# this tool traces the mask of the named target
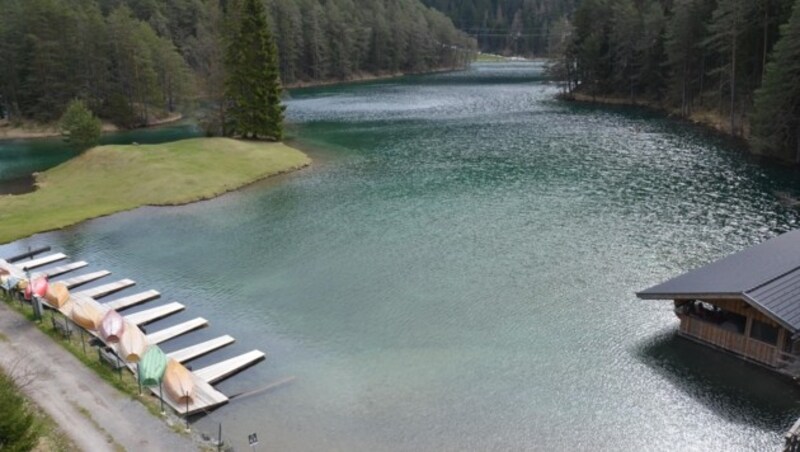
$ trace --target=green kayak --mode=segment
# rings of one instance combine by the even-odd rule
[[[141,359],[138,365],[139,375],[140,381],[143,386],[156,386],[160,384],[167,365],[167,358],[163,351],[156,345],[151,345],[147,350]]]

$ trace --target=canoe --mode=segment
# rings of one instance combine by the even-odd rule
[[[173,359],[169,359],[163,379],[164,389],[171,399],[181,406],[192,403],[194,392],[194,383],[190,372],[180,363]]]
[[[68,288],[63,283],[57,282],[50,285],[47,292],[44,296],[45,300],[52,306],[56,308],[60,308],[62,306],[66,303],[70,296]]]
[[[44,297],[46,294],[49,286],[48,281],[46,277],[42,276],[35,279],[32,285],[32,290],[33,294],[39,297]]]
[[[139,380],[143,386],[156,386],[160,384],[164,375],[167,365],[167,358],[163,351],[156,345],[150,345],[138,364],[138,370]]]
[[[146,338],[139,328],[126,322],[124,330],[117,345],[118,355],[126,361],[135,363],[139,362],[145,351],[147,344]]]
[[[73,305],[70,314],[72,321],[86,330],[95,331],[99,328],[101,322],[104,314],[96,305],[89,301],[74,297],[71,298]]]
[[[118,343],[125,328],[125,322],[122,316],[116,311],[112,309],[107,312],[102,319],[100,324],[99,333],[102,339],[107,343]]]

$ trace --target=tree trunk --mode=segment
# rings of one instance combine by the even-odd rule
[[[797,144],[797,148],[795,160],[795,163],[800,163],[800,125],[798,125],[797,128],[796,138]]]
[[[730,79],[731,79],[730,86],[730,126],[731,134],[736,135],[735,122],[735,104],[736,82],[736,54],[737,34],[736,25],[734,25],[734,29],[732,33],[731,60]]]
[[[766,71],[767,57],[768,32],[769,16],[769,0],[764,0],[764,17],[763,40],[762,63],[761,79],[763,80]]]
[[[705,67],[705,60],[706,56],[705,52],[702,52],[701,60],[700,75],[699,88],[699,92],[700,106],[703,106],[704,80]]]

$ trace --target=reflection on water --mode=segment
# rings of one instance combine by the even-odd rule
[[[298,378],[291,386],[238,400],[197,421],[196,427],[213,433],[221,421],[229,443],[243,450],[250,432],[273,450],[774,450],[800,408],[796,387],[753,366],[673,337],[677,323],[670,302],[637,301],[634,291],[797,226],[798,210],[780,201],[774,192],[799,193],[800,187],[793,171],[758,165],[720,139],[641,110],[588,108],[553,101],[557,86],[543,82],[538,64],[478,65],[466,72],[293,92],[287,112],[297,139],[319,150],[312,168],[209,201],[178,208],[148,208],[100,219],[1,248],[0,254],[41,242],[138,282],[141,289],[154,288],[189,307],[186,312],[148,327],[152,331],[202,314],[212,327],[164,344],[166,352],[229,332],[237,344],[191,363],[198,368],[256,347],[268,352],[267,361],[219,385],[227,394],[249,391],[290,375]]]
[[[32,184],[22,185],[27,181],[32,181],[31,177],[32,173],[45,170],[64,162],[77,155],[77,151],[69,146],[60,136],[52,138],[24,139],[0,139],[0,193],[18,194],[30,188]],[[181,123],[177,125],[119,132],[104,135],[101,139],[101,144],[129,144],[133,142],[152,144],[192,137],[200,136],[200,130],[194,125]]]

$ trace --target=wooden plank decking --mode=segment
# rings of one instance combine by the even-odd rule
[[[36,259],[19,263],[18,265],[22,271],[26,271],[54,263],[63,260],[67,259],[68,256],[62,253],[58,253],[49,255]]]
[[[182,363],[192,360],[233,343],[235,340],[231,335],[225,335],[201,343],[168,353],[167,356],[176,360]]]
[[[74,293],[77,295],[87,296],[95,299],[104,297],[116,292],[123,290],[136,284],[135,281],[128,279],[125,279],[106,284],[89,289],[76,292]]]
[[[193,319],[147,335],[145,336],[149,344],[158,344],[200,328],[204,327],[208,325],[208,321],[201,317]]]
[[[185,309],[185,306],[180,303],[173,302],[167,304],[132,314],[126,315],[125,319],[137,325],[143,325],[168,316],[181,311]]]
[[[229,377],[265,359],[265,354],[257,349],[249,352],[208,366],[190,373],[194,382],[195,392],[194,398],[188,407],[188,414],[206,412],[229,401],[227,396],[214,388],[212,384]],[[101,303],[95,300],[135,285],[135,281],[125,279],[115,282],[84,290],[74,292],[70,295],[84,303],[94,304],[102,313],[108,309],[123,310],[159,298],[161,293],[153,289],[127,296],[105,303]],[[234,338],[228,334],[171,352],[168,356],[180,362],[186,362],[208,354],[235,342]],[[185,309],[184,304],[174,302],[125,316],[128,327],[132,328],[167,317]],[[146,335],[147,342],[151,344],[159,344],[208,325],[206,318],[199,317]],[[62,252],[15,264],[0,258],[0,268],[4,268],[17,277],[26,278],[25,268],[39,268],[68,258]],[[72,289],[96,281],[111,274],[110,270],[102,270],[57,281]],[[34,275],[45,275],[52,278],[86,267],[88,263],[80,261],[63,265],[39,272]],[[180,414],[187,414],[187,407],[176,403],[165,395],[164,402]],[[48,246],[33,252],[25,253],[17,257],[25,259],[50,250]],[[137,368],[133,363],[125,364],[135,375]],[[156,386],[150,390],[157,396],[159,392]],[[96,332],[88,331],[90,335],[97,337]],[[114,351],[116,346],[109,344]]]
[[[214,408],[227,403],[229,398],[198,377],[194,373],[190,373],[194,383],[194,396],[192,401],[188,406],[188,415],[209,411]],[[174,401],[165,393],[163,398],[164,402],[174,410],[181,415],[187,414],[187,406],[184,404],[179,404]],[[159,398],[159,389],[157,386],[150,388],[152,394]]]
[[[68,264],[57,267],[41,272],[41,273],[49,278],[51,278],[62,275],[81,268],[85,267],[89,264],[84,261],[80,261]]]
[[[149,290],[147,291],[124,297],[104,303],[103,306],[116,310],[122,310],[159,298],[161,294],[155,290]]]
[[[211,384],[218,382],[266,358],[266,354],[258,350],[253,350],[246,353],[206,367],[192,372],[203,380]]]
[[[66,285],[68,289],[72,289],[99,279],[111,274],[111,272],[106,270],[102,270],[58,281]]]

